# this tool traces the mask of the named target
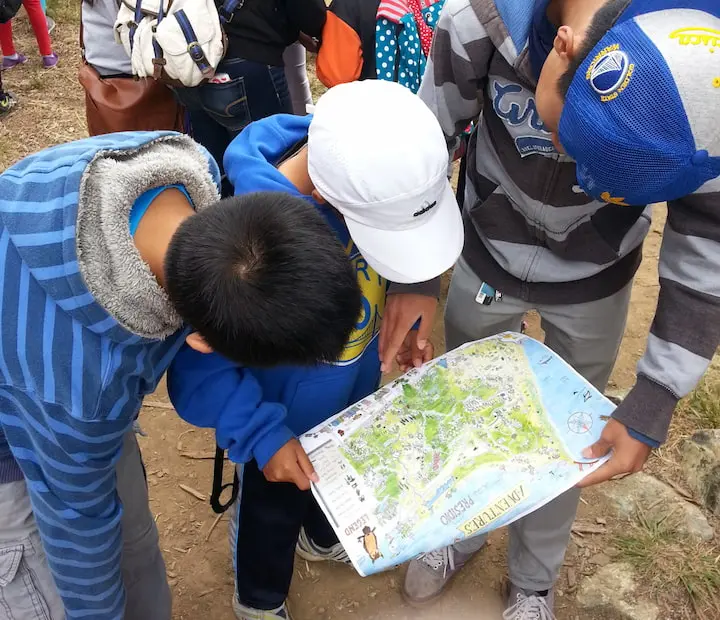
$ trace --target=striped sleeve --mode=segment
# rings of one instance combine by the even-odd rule
[[[720,343],[720,178],[705,185],[699,192],[668,204],[668,220],[664,231],[659,263],[660,291],[658,304],[645,352],[637,367],[637,384],[613,415],[626,426],[660,442],[666,439],[670,421],[678,400],[689,393],[702,378]]]
[[[418,94],[433,112],[440,122],[451,150],[455,148],[458,138],[467,127],[470,122],[478,117],[482,108],[479,92],[484,87],[494,47],[469,0],[447,0],[437,24],[428,62]]]
[[[35,517],[52,574],[65,607],[67,620],[123,620],[125,598],[121,572],[121,507],[116,493],[115,466],[129,422],[125,421],[78,420],[67,414],[61,407],[40,402],[23,392],[2,390],[0,394],[0,423],[13,453],[25,477]]]

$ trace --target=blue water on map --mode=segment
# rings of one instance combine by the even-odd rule
[[[562,359],[551,353],[544,345],[530,338],[524,338],[521,342],[533,370],[544,407],[570,453],[579,461],[584,460],[581,455],[582,450],[596,441],[599,437],[605,422],[600,416],[610,416],[615,406],[596,389],[571,369]]]

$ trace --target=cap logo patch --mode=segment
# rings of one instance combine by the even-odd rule
[[[617,98],[627,87],[632,77],[635,65],[631,63],[627,54],[620,50],[619,44],[614,44],[603,49],[595,56],[586,73],[586,77],[594,91],[600,95],[601,101],[608,102]]]
[[[427,203],[419,210],[414,213],[413,212],[413,217],[418,217],[424,214],[432,209],[437,206],[437,201],[433,201],[432,203]]]
[[[713,53],[715,49],[720,47],[720,31],[713,29],[698,27],[686,27],[670,32],[669,39],[676,39],[681,46],[703,46],[709,48],[709,52]]]
[[[601,193],[600,197],[604,202],[620,206],[629,206],[629,204],[625,202],[625,197],[614,197],[607,191]]]

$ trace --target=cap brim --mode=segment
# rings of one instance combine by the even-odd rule
[[[422,226],[402,231],[388,231],[367,226],[346,218],[346,224],[353,240],[368,263],[378,274],[393,282],[407,284],[428,281],[442,274],[454,265],[462,251],[464,239],[462,217],[451,186],[447,183],[434,214]]]

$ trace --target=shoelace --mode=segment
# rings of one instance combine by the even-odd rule
[[[517,602],[503,613],[503,620],[556,620],[556,618],[548,606],[545,598],[534,595],[528,596],[523,593],[517,593]]]
[[[453,546],[448,546],[431,552],[425,553],[418,557],[418,559],[435,571],[439,570],[442,566],[443,570],[443,577],[445,577],[449,566],[450,570],[455,570],[454,551]]]

